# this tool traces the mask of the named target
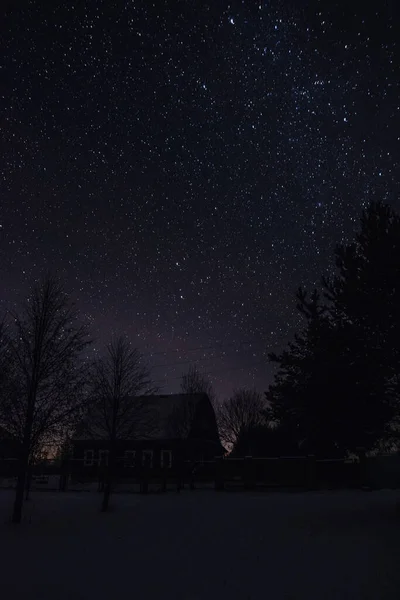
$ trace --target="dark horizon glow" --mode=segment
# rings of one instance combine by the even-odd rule
[[[298,325],[294,294],[299,285],[315,286],[323,273],[331,272],[334,244],[350,239],[357,227],[361,210],[371,199],[387,201],[399,210],[399,149],[400,113],[398,19],[390,2],[371,7],[356,3],[282,0],[220,3],[158,2],[114,2],[110,4],[87,0],[79,3],[16,3],[4,8],[1,68],[5,84],[1,95],[2,137],[0,224],[0,310],[14,307],[26,295],[30,282],[48,268],[58,272],[96,338],[95,348],[101,348],[115,334],[126,333],[154,368],[153,375],[165,393],[178,391],[180,374],[193,362],[209,374],[221,399],[239,385],[265,390],[272,379],[273,367],[266,362],[266,352],[282,349]]]

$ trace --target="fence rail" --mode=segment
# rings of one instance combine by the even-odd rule
[[[358,462],[352,462],[342,459],[317,459],[313,456],[268,458],[254,458],[250,456],[241,458],[227,458],[217,457],[213,460],[194,463],[189,461],[166,468],[157,468],[129,467],[122,463],[117,464],[114,476],[115,487],[147,490],[153,486],[163,491],[175,485],[180,489],[186,484],[193,488],[207,486],[213,486],[216,490],[289,488],[296,489],[332,489],[366,487],[377,489],[388,487],[400,488],[400,455],[382,455],[365,458]],[[85,466],[84,460],[68,460],[61,464],[52,462],[42,463],[33,467],[32,474],[33,487],[44,489],[48,487],[64,490],[76,486],[96,486],[101,491],[108,468],[104,465]],[[0,460],[0,485],[11,486],[16,476],[18,464],[16,460]]]

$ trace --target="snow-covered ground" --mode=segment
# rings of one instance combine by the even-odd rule
[[[2,598],[53,600],[64,599],[107,600],[128,598],[188,600],[241,599],[303,600],[360,599],[383,600],[400,598],[400,511],[396,510],[400,492],[391,491],[367,492],[253,493],[229,493],[197,490],[147,496],[118,494],[113,497],[114,510],[108,514],[99,513],[100,495],[93,493],[34,492],[25,509],[24,524],[14,527],[8,521],[13,498],[12,492],[2,490],[0,494],[0,589]]]

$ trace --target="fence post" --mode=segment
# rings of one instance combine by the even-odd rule
[[[142,486],[141,491],[143,494],[147,494],[148,493],[149,485],[148,475],[149,476],[148,470],[146,464],[143,468],[142,475]]]
[[[253,461],[252,456],[245,456],[244,462],[244,466],[243,481],[245,490],[252,490],[255,486],[255,482],[254,465]]]
[[[223,466],[224,468],[223,462],[223,458],[222,456],[220,457],[216,457],[215,462],[215,489],[216,491],[220,491],[224,490],[224,479]]]
[[[191,468],[190,475],[190,490],[195,490],[195,476],[197,467],[196,463],[194,463]]]
[[[359,484],[361,488],[366,486],[367,484],[367,476],[366,467],[367,465],[366,452],[365,448],[359,447],[357,448],[357,452],[359,459]]]
[[[307,486],[309,490],[315,489],[316,485],[316,457],[313,455],[308,455],[307,458]]]
[[[65,459],[61,461],[60,471],[59,484],[59,491],[63,491],[65,492],[67,487],[68,473],[69,472],[67,460],[66,461]]]
[[[61,473],[59,477],[59,490],[60,492],[64,492],[66,491],[67,481],[67,474],[65,473]]]

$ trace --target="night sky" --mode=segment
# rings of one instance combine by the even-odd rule
[[[212,1],[28,1],[20,0],[3,5],[0,37],[1,76],[0,310],[15,306],[25,295],[31,281],[47,268],[58,271],[96,339],[95,348],[100,350],[113,334],[126,333],[154,367],[153,376],[165,394],[178,390],[180,373],[193,361],[209,375],[222,399],[237,385],[255,386],[262,392],[272,380],[273,367],[267,364],[266,352],[283,348],[298,324],[294,294],[300,283],[311,287],[331,268],[334,243],[347,240],[358,226],[360,211],[371,199],[387,201],[399,210],[400,62],[399,46],[400,32],[397,2],[259,1],[234,2]]]

